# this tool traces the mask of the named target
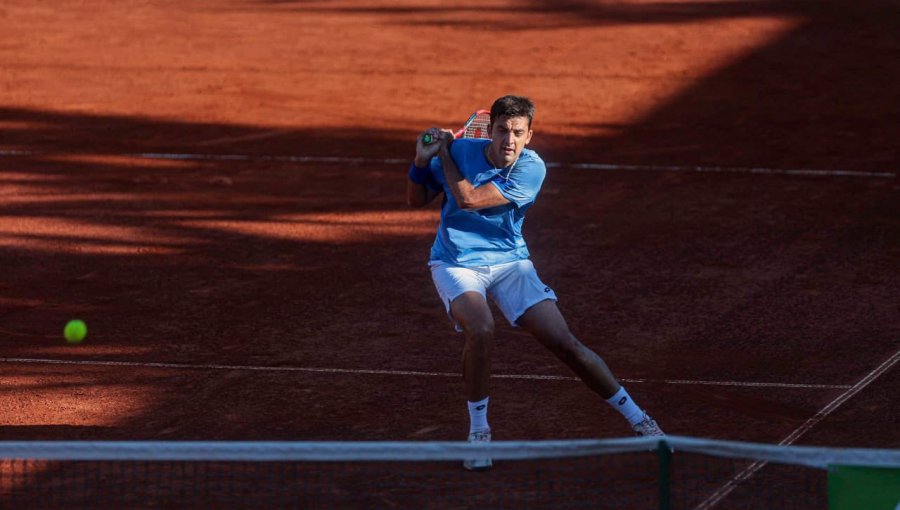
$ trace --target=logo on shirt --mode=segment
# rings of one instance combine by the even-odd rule
[[[627,401],[628,400],[627,397],[623,397],[618,401],[618,405],[620,406],[624,405]]]
[[[484,410],[486,406],[486,405],[482,404],[484,405],[477,406],[475,409],[478,411]]]
[[[547,293],[551,292],[551,289],[549,287],[545,287],[544,292]]]

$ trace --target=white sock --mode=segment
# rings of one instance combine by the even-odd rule
[[[632,426],[642,421],[644,412],[633,400],[624,388],[625,387],[622,387],[611,397],[606,401],[611,405],[628,420]]]
[[[470,419],[470,433],[478,431],[490,430],[487,419],[489,397],[486,398],[478,402],[467,402]]]

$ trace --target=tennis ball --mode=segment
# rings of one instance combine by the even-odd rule
[[[64,337],[69,344],[76,344],[81,342],[85,337],[87,333],[87,327],[84,321],[80,320],[71,320],[66,325],[64,329]]]

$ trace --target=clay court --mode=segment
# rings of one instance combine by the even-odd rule
[[[894,1],[407,1],[169,0],[40,2],[13,0],[0,5],[0,433],[3,439],[462,440],[468,424],[459,371],[463,338],[452,332],[425,265],[438,219],[437,203],[422,210],[405,207],[405,180],[418,132],[432,125],[454,127],[507,92],[528,95],[538,104],[532,145],[550,166],[541,193],[524,226],[533,260],[578,338],[596,350],[669,434],[771,443],[900,448],[900,299],[900,18]],[[607,438],[629,436],[627,425],[547,352],[497,314],[491,418],[495,440]],[[90,333],[81,345],[66,345],[61,329],[72,317],[86,320]]]

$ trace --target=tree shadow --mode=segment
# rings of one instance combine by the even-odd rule
[[[58,153],[67,155],[90,154],[111,156],[147,153],[191,153],[238,154],[252,156],[262,156],[274,154],[291,154],[290,148],[312,148],[320,155],[360,155],[349,151],[361,141],[371,142],[365,154],[374,158],[396,155],[402,149],[408,149],[412,131],[383,129],[373,130],[362,127],[341,129],[271,129],[250,125],[177,121],[129,116],[82,114],[0,107],[0,135],[3,141],[0,149],[9,154],[19,151],[26,155],[36,152]]]
[[[892,85],[900,79],[897,53],[900,49],[900,19],[896,15],[896,6],[888,2],[871,1],[867,2],[785,3],[758,3],[757,16],[789,14],[803,21],[795,28],[696,83],[645,115],[640,121],[613,136],[573,137],[572,141],[552,136],[543,141],[546,152],[562,157],[591,159],[591,154],[603,153],[606,160],[621,163],[703,165],[725,165],[749,167],[848,169],[894,171],[900,164],[900,89]],[[723,9],[742,8],[729,3],[719,5]],[[583,17],[592,17],[590,9]]]
[[[393,130],[339,129],[271,129],[250,125],[170,121],[140,117],[76,114],[8,107],[0,109],[3,149],[21,154],[3,158],[0,179],[15,198],[3,202],[2,265],[7,268],[0,294],[10,329],[26,336],[5,339],[10,355],[34,353],[35,345],[47,352],[142,359],[151,351],[173,362],[247,362],[253,364],[309,362],[325,365],[371,364],[370,350],[416,352],[422,322],[429,333],[442,335],[445,323],[422,271],[436,212],[407,212],[402,205],[402,168],[369,162],[305,164],[266,160],[267,155],[319,154],[392,158],[407,152],[414,125]],[[896,164],[896,89],[888,86],[897,71],[891,56],[897,47],[896,18],[887,15],[889,4],[832,2],[815,10],[810,2],[622,5],[567,2],[559,4],[533,3],[530,9],[590,25],[606,18],[631,23],[671,23],[716,17],[794,15],[808,21],[665,103],[634,125],[615,125],[615,136],[537,134],[535,145],[550,161],[579,162],[603,158],[617,163],[751,165],[873,168]],[[91,341],[110,342],[122,350],[94,351],[90,341],[73,352],[47,342],[75,314],[90,319]],[[554,221],[593,223],[554,210],[563,201],[573,198],[548,184],[547,200],[557,203],[530,221],[537,239],[564,243],[551,232]],[[155,160],[129,155],[164,152],[249,156],[247,160]],[[374,343],[368,351],[331,351],[331,337],[365,338]],[[687,196],[658,202],[661,216],[692,200]],[[697,253],[696,244],[666,238],[684,258]],[[563,178],[592,188],[592,178],[574,174]],[[443,346],[437,357],[456,357],[453,346]],[[598,247],[590,245],[572,252],[583,258]],[[364,9],[396,15],[390,6]],[[617,263],[627,262],[625,253],[609,255]],[[570,270],[555,269],[555,275],[567,280]],[[434,363],[435,356],[421,355],[419,362]],[[620,183],[630,196],[641,191]],[[390,321],[389,317],[410,317],[410,322]],[[785,238],[800,236],[792,225]]]
[[[793,27],[745,56],[736,59],[660,104],[629,125],[598,123],[581,126],[585,134],[538,133],[533,145],[551,160],[567,162],[603,162],[645,164],[710,165],[756,167],[847,169],[883,171],[895,169],[900,161],[897,139],[900,134],[900,88],[893,85],[900,79],[898,61],[900,22],[894,2],[881,0],[757,1],[653,2],[639,3],[533,0],[511,9],[488,5],[450,6],[368,5],[281,3],[290,12],[324,12],[338,15],[370,15],[386,24],[403,26],[450,25],[465,31],[563,30],[603,26],[684,26],[688,32],[704,21],[772,19],[791,20]],[[608,84],[599,74],[597,94]],[[511,69],[509,76],[523,76],[523,69]]]
[[[99,437],[110,439],[116,438],[116,429],[112,427],[70,425],[2,425],[0,429],[0,441],[45,441],[50,440],[54,441],[73,440],[94,440]],[[127,436],[118,436],[126,440]]]
[[[151,119],[68,114],[7,108],[2,113],[3,136],[6,146],[20,153],[0,159],[0,187],[7,198],[0,205],[0,313],[5,325],[1,343],[5,357],[138,361],[152,359],[173,363],[254,365],[361,366],[374,362],[389,368],[396,348],[413,351],[422,329],[437,334],[445,320],[426,283],[425,259],[437,216],[435,209],[409,211],[403,203],[404,170],[390,165],[339,163],[309,165],[252,159],[248,161],[213,160],[163,161],[122,155],[188,149],[199,139],[236,137],[239,141],[216,149],[246,154],[284,152],[285,145],[303,152],[342,146],[349,139],[395,153],[407,135],[384,131],[293,131],[274,149],[259,141],[241,142],[265,131],[244,126],[158,122]],[[159,431],[202,436],[203,426],[176,418],[164,426],[140,414],[122,417],[121,427],[143,438],[161,437]],[[191,392],[175,396],[172,381],[134,380],[161,404],[196,400]],[[88,321],[89,334],[83,345],[66,346],[61,336],[61,325],[74,316]],[[59,385],[55,378],[84,369],[77,366],[55,366],[47,375],[27,375],[64,395],[76,391],[76,384]],[[181,381],[229,381],[228,373],[185,370]],[[290,393],[272,387],[234,406],[253,406]],[[366,345],[364,349],[335,349],[333,344],[353,339]],[[294,397],[307,398],[314,381],[307,376]],[[4,366],[5,374],[26,376],[16,363]],[[210,382],[208,403],[221,399]],[[224,435],[240,438],[238,424]],[[93,368],[121,374],[123,367]]]

